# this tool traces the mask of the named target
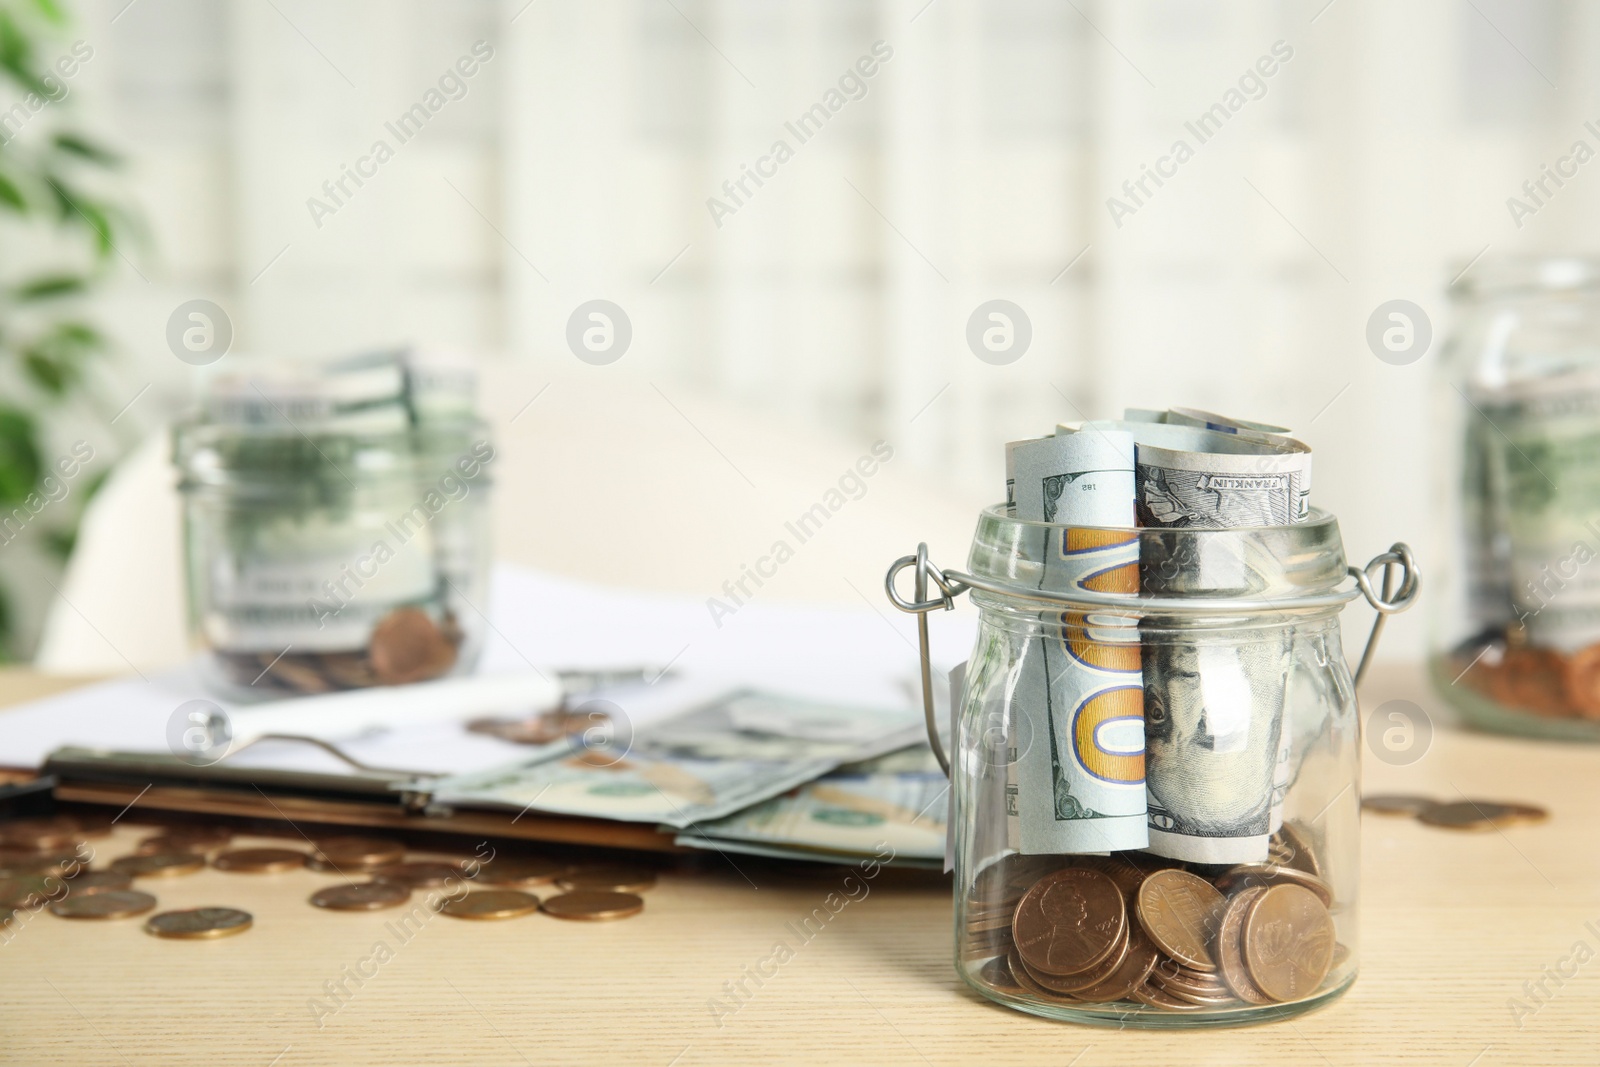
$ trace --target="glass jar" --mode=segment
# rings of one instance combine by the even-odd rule
[[[1355,979],[1358,963],[1360,731],[1355,685],[1341,649],[1338,614],[1363,592],[1384,617],[1411,604],[1420,584],[1408,549],[1399,544],[1362,570],[1347,566],[1335,518],[1318,510],[1294,526],[1235,529],[1093,529],[1017,520],[1001,504],[981,514],[969,560],[970,574],[939,571],[920,554],[897,561],[886,580],[895,606],[918,613],[926,663],[926,615],[971,590],[980,622],[952,731],[956,966],[962,978],[982,995],[1010,1007],[1056,1019],[1117,1026],[1206,1026],[1270,1020],[1309,1009],[1338,995]],[[910,566],[918,572],[915,600],[903,600],[893,585],[896,573]],[[1386,584],[1399,567],[1400,586],[1387,597],[1373,588],[1379,568]]]
[[[247,700],[419,681],[468,672],[481,652],[486,622],[481,612],[488,582],[490,470],[495,454],[484,423],[447,397],[424,395],[403,356],[379,356],[330,366],[272,365],[213,381],[199,414],[174,428],[174,454],[182,499],[189,615],[192,634],[203,649],[206,679],[224,697]]]
[[[1458,318],[1440,364],[1441,438],[1445,443],[1442,511],[1449,536],[1447,570],[1452,576],[1433,611],[1431,673],[1437,692],[1476,726],[1529,735],[1600,741],[1600,566],[1590,566],[1600,553],[1600,264],[1578,258],[1485,262],[1452,289]]]

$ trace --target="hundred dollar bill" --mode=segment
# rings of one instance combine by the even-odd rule
[[[845,763],[867,759],[915,744],[923,728],[920,718],[906,709],[882,709],[821,703],[755,691],[741,691],[637,730],[630,742],[581,749],[564,758],[527,760],[434,783],[433,800],[437,806],[495,806],[682,827],[727,816],[822,776]]]
[[[742,845],[760,845],[766,854],[781,851],[813,858],[874,855],[886,843],[898,858],[939,861],[944,855],[948,782],[926,742],[876,759],[842,766],[814,781],[718,820],[695,823],[675,839],[681,845],[739,851]]]
[[[1293,773],[1284,728],[1284,709],[1294,650],[1290,628],[1255,628],[1246,638],[1198,629],[1191,639],[1183,636],[1181,621],[1161,620],[1159,635],[1146,640],[1143,651],[1149,850],[1169,858],[1205,863],[1237,863],[1264,860],[1269,836],[1281,821],[1283,796]],[[1302,443],[1246,428],[1231,432],[1159,423],[1127,424],[1136,439],[1140,526],[1212,530],[1292,524],[1308,515],[1311,453]],[[1196,540],[1194,551],[1142,562],[1143,592],[1156,595],[1224,594],[1272,583],[1249,570],[1274,564],[1256,553],[1251,539],[1207,534]]]
[[[1577,372],[1481,394],[1475,402],[1489,426],[1477,428],[1477,443],[1485,465],[1474,495],[1465,500],[1466,517],[1481,527],[1473,582],[1480,597],[1498,585],[1509,589],[1511,615],[1525,627],[1530,644],[1571,654],[1600,640],[1600,567],[1592,563],[1600,553],[1600,375]],[[1498,567],[1493,557],[1495,532],[1504,534]]]
[[[1124,417],[1125,421],[1152,422],[1192,426],[1227,433],[1252,432],[1271,435],[1287,435],[1290,431],[1284,427],[1229,417],[1199,409],[1179,407],[1166,410],[1126,408]]]
[[[1051,611],[1043,616],[1044,634],[1026,642],[1007,691],[1012,707],[1006,744],[1014,750],[1015,796],[1015,843],[1023,853],[1073,853],[1139,849],[1147,843],[1139,635],[1130,619]],[[1018,444],[1014,449],[1016,517],[1064,525],[1049,544],[1041,583],[1055,590],[1074,588],[1107,593],[1138,593],[1138,535],[1132,531],[1134,484],[1134,436],[1125,430],[1096,428]]]

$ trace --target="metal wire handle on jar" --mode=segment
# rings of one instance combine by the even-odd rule
[[[920,543],[916,554],[898,558],[886,572],[885,591],[890,601],[898,610],[917,615],[921,682],[926,725],[932,751],[947,776],[950,764],[938,733],[932,689],[928,613],[937,609],[953,610],[955,598],[978,586],[988,592],[1014,595],[1031,600],[1079,607],[1115,605],[1124,598],[1090,593],[1060,593],[1031,589],[1009,589],[1001,583],[982,581],[959,572],[947,574],[929,560],[926,543]],[[1347,572],[1355,581],[1357,589],[1378,614],[1353,677],[1358,686],[1367,672],[1388,616],[1408,609],[1420,593],[1421,574],[1408,544],[1396,541],[1389,550],[1373,558],[1364,568],[1348,565]],[[1302,607],[1346,603],[1356,595],[1355,590],[1340,593],[1270,601],[1217,598],[1136,598],[1143,610],[1192,611]],[[894,585],[899,572],[915,566],[914,599],[905,600]],[[1381,592],[1374,587],[1374,571],[1382,567]],[[938,588],[938,596],[930,600],[928,586],[930,581]],[[1399,586],[1395,586],[1395,567],[1399,568]]]

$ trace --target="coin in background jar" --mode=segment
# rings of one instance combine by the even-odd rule
[[[80,919],[117,919],[135,916],[150,911],[156,906],[157,900],[153,895],[135,890],[105,890],[98,892],[80,895],[71,895],[52,904],[49,908],[53,914],[63,918]]]
[[[1579,650],[1568,657],[1563,667],[1562,679],[1563,691],[1571,708],[1581,717],[1589,719],[1600,719],[1600,643]]]
[[[455,663],[457,651],[426,612],[414,607],[403,607],[388,613],[374,627],[369,643],[369,656],[375,677],[382,684],[404,684],[434,678],[449,670]]]
[[[556,878],[556,885],[565,890],[592,890],[619,893],[637,893],[654,887],[657,880],[655,872],[647,868],[617,865],[578,867]]]
[[[366,869],[400,862],[404,859],[405,849],[401,843],[384,838],[353,836],[341,836],[317,841],[315,851],[308,862],[313,869],[326,870]]]
[[[1034,970],[1061,976],[1080,974],[1102,963],[1125,936],[1126,910],[1123,894],[1109,876],[1086,868],[1072,867],[1050,873],[1037,881],[1019,900],[1013,924],[1013,935],[1021,961]]]
[[[477,920],[498,920],[519,917],[539,910],[540,903],[538,897],[520,891],[508,889],[492,889],[472,892],[444,901],[439,910],[441,914],[458,918]]]
[[[555,918],[584,921],[603,921],[626,918],[638,914],[643,910],[644,900],[635,894],[615,892],[579,890],[547,898],[541,902],[540,909]]]
[[[1286,1002],[1310,995],[1320,984],[1331,967],[1335,943],[1334,923],[1327,909],[1313,892],[1297,885],[1280,885],[1267,888],[1250,907],[1243,926],[1243,956],[1250,978],[1261,992],[1276,1001]]]
[[[145,855],[135,854],[118,858],[111,863],[111,870],[128,874],[134,878],[157,877],[170,877],[198,872],[206,866],[204,857],[193,852]]]
[[[272,848],[243,848],[220,853],[213,858],[212,866],[219,870],[240,873],[278,873],[303,867],[307,859],[306,854],[296,850]]]
[[[538,857],[508,856],[498,856],[482,867],[477,880],[486,884],[506,886],[534,886],[547,884],[572,871],[572,864]]]
[[[311,895],[309,900],[312,905],[329,910],[350,911],[370,911],[396,906],[407,901],[411,895],[411,888],[398,883],[371,881],[362,883],[326,887]]]
[[[227,907],[204,907],[160,913],[153,916],[144,923],[144,931],[157,937],[173,939],[214,939],[241,933],[250,928],[254,920],[250,913]]]
[[[1210,945],[1220,919],[1224,897],[1211,883],[1189,872],[1169,868],[1150,874],[1141,885],[1137,899],[1138,918],[1147,933],[1161,950],[1179,962],[1200,970],[1215,971],[1216,964]]]

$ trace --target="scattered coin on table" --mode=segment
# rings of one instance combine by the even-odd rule
[[[347,885],[326,887],[311,895],[308,901],[316,907],[338,911],[369,911],[397,906],[407,901],[412,895],[410,887],[396,882],[372,881]]]
[[[540,903],[540,910],[555,918],[584,921],[605,921],[625,918],[638,914],[643,910],[644,902],[642,898],[631,893],[585,890],[577,890],[547,898]]]
[[[50,911],[56,916],[72,919],[117,919],[131,917],[150,911],[156,906],[157,900],[153,895],[135,890],[106,890],[82,895],[73,894],[51,904]]]
[[[536,886],[550,884],[573,870],[572,864],[536,857],[497,857],[483,866],[476,879],[485,884],[504,886]]]
[[[1410,794],[1376,794],[1363,796],[1361,805],[1364,810],[1382,815],[1416,817],[1438,804],[1433,798]]]
[[[0,875],[31,875],[69,877],[79,872],[87,865],[83,856],[76,852],[46,852],[42,853],[22,855],[6,853],[0,856]]]
[[[206,862],[204,856],[196,853],[171,853],[167,854],[141,855],[137,854],[120,857],[111,863],[111,870],[129,874],[134,878],[159,877],[171,877],[194,873],[204,869]]]
[[[132,884],[132,876],[125,871],[107,870],[87,871],[74,877],[69,884],[71,893],[90,893],[116,889],[129,889]]]
[[[173,829],[147,837],[140,842],[135,851],[144,854],[156,854],[180,852],[210,853],[227,846],[232,840],[232,832],[221,828],[186,827]]]
[[[144,923],[145,932],[161,938],[198,940],[219,938],[239,934],[250,928],[254,920],[249,912],[226,907],[203,907],[199,908],[164,912],[153,916]]]
[[[410,861],[382,866],[368,872],[374,880],[393,882],[413,888],[435,888],[459,882],[466,876],[458,864],[432,861]]]
[[[470,892],[460,897],[446,900],[439,908],[440,913],[452,917],[477,920],[493,920],[508,919],[530,914],[539,910],[540,902],[536,896],[512,889],[492,889]]]
[[[570,891],[577,890],[609,891],[616,893],[636,893],[647,890],[655,886],[657,879],[656,873],[649,868],[617,865],[577,867],[555,879],[558,888]]]
[[[278,873],[304,867],[308,856],[299,850],[272,848],[242,848],[219,853],[212,860],[212,866],[219,870],[243,873]]]
[[[369,869],[402,862],[405,856],[405,847],[400,842],[384,838],[353,836],[341,836],[315,841],[316,847],[307,865],[316,870],[341,872],[351,870],[364,871]]]

